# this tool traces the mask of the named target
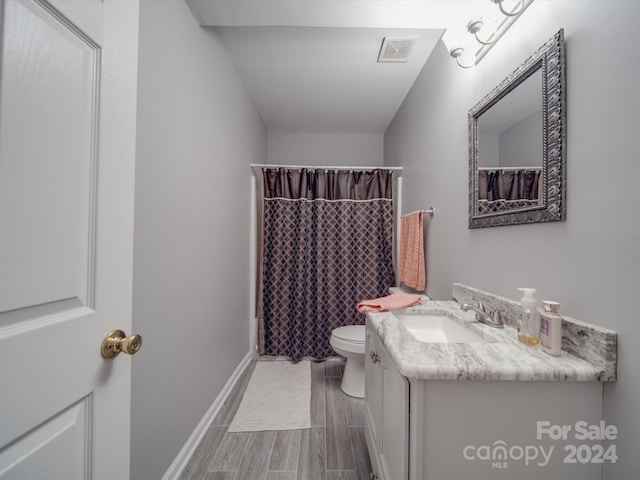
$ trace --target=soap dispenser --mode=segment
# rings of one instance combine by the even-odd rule
[[[523,292],[523,296],[520,301],[521,305],[521,311],[517,323],[518,331],[517,335],[519,340],[526,345],[531,346],[540,344],[539,333],[539,317],[537,309],[537,302],[534,296],[536,290],[532,288],[519,288],[518,290]]]
[[[542,301],[543,309],[539,310],[540,326],[540,341],[542,350],[551,355],[558,356],[561,354],[562,340],[562,316],[558,313],[559,307],[559,303],[551,301]]]

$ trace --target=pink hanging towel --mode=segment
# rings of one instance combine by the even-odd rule
[[[401,223],[400,250],[400,282],[409,287],[422,292],[426,287],[425,255],[424,242],[423,215],[421,211],[417,211],[401,216]]]
[[[357,310],[360,312],[381,312],[404,308],[416,305],[421,304],[422,300],[420,295],[401,293],[395,293],[378,299],[364,300],[357,305]]]

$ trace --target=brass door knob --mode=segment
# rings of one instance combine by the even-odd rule
[[[125,336],[125,333],[121,330],[111,330],[103,340],[101,347],[101,353],[104,358],[115,358],[119,353],[123,352],[130,355],[134,355],[140,350],[142,343],[142,337],[139,335],[135,335]]]

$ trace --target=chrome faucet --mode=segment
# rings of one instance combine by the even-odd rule
[[[502,317],[504,310],[497,309],[492,312],[491,315],[488,314],[483,304],[479,301],[477,301],[478,307],[465,303],[461,304],[461,310],[466,311],[472,310],[476,313],[475,317],[478,322],[482,323],[495,328],[504,328],[504,322]]]

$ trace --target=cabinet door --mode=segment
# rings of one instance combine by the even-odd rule
[[[381,369],[378,352],[380,344],[377,335],[367,323],[366,334],[365,369],[365,435],[373,472],[373,478],[380,479],[380,469],[378,452],[380,447],[380,411],[382,386],[381,379]]]
[[[379,437],[380,439],[380,409],[382,397],[381,370],[378,353],[380,345],[376,333],[367,328],[365,360],[365,409],[367,420],[366,425],[373,443],[370,447],[377,451],[380,446]]]
[[[381,345],[380,349],[381,379],[381,402],[380,406],[381,426],[379,433],[380,443],[379,455],[382,478],[389,480],[400,480],[408,478],[409,421],[409,381],[397,371],[392,360]]]

